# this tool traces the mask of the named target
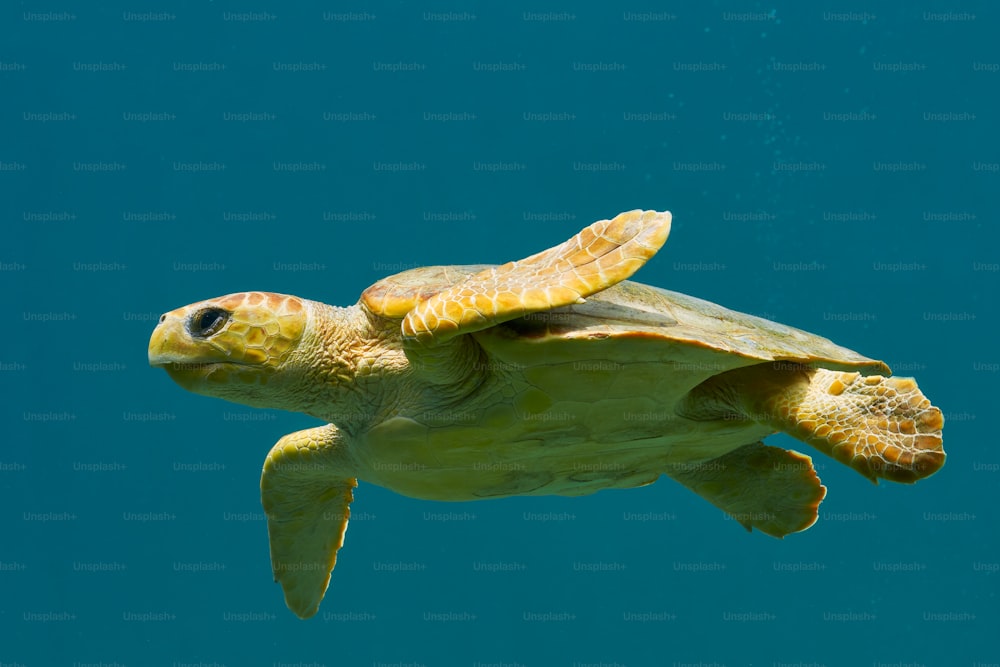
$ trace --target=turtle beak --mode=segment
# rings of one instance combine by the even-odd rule
[[[148,359],[151,367],[161,367],[176,360],[169,352],[171,348],[170,341],[175,337],[176,321],[173,313],[162,314],[158,323],[151,336],[148,347]]]
[[[150,366],[164,369],[172,379],[186,389],[193,390],[196,379],[205,374],[206,366],[197,362],[198,353],[191,338],[185,328],[186,316],[182,309],[162,315],[151,336],[148,347],[148,358]]]
[[[190,362],[197,354],[190,338],[184,328],[185,318],[182,308],[162,315],[150,338],[148,349],[148,356],[149,364],[153,367],[163,367],[175,364]]]
[[[187,326],[190,310],[186,307],[162,315],[150,338],[148,349],[148,358],[150,366],[164,369],[173,381],[189,391],[213,394],[205,388],[207,384],[225,384],[230,382],[233,363],[226,359],[225,355],[204,340],[197,340],[189,334]]]

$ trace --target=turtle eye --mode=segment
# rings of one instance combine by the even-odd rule
[[[188,325],[189,331],[193,337],[206,338],[215,334],[223,327],[230,317],[230,313],[217,308],[206,308],[195,313],[190,319]]]

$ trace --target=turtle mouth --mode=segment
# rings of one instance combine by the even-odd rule
[[[244,360],[230,358],[217,354],[186,354],[171,350],[172,351],[155,350],[151,343],[147,361],[151,367],[164,369],[169,372],[188,373],[197,373],[215,369],[230,368],[253,365]]]
[[[243,366],[249,366],[250,364],[234,361],[194,362],[183,362],[163,360],[164,361],[151,361],[150,365],[155,368],[162,368],[169,372],[176,372],[180,373],[209,371],[214,369]]]
[[[258,375],[258,370],[254,365],[235,361],[199,362],[175,362],[154,363],[154,367],[162,368],[171,379],[185,387],[192,388],[196,385],[204,383],[215,384],[224,384],[237,380],[248,382],[250,377]]]
[[[205,362],[166,361],[153,365],[163,369],[172,380],[187,390],[208,395],[218,395],[224,386],[231,385],[243,387],[258,384],[266,384],[269,379],[268,374],[253,364],[231,361]]]

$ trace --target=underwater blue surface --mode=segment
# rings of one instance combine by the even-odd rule
[[[370,665],[374,667],[984,666],[1000,664],[997,407],[1000,256],[996,218],[1000,171],[998,9],[995,3],[635,3],[172,3],[165,9],[127,3],[9,3],[0,10],[0,296],[4,321],[0,366],[4,439],[0,447],[0,666]],[[316,617],[302,622],[289,612],[271,575],[258,479],[266,451],[284,434],[317,424],[307,416],[246,408],[187,393],[146,363],[146,344],[160,312],[234,291],[267,290],[348,306],[376,279],[421,264],[503,263],[555,245],[591,222],[637,207],[673,211],[673,235],[635,279],[816,332],[913,376],[945,415],[946,467],[914,486],[872,483],[819,453],[813,459],[829,491],[815,527],[780,540],[752,533],[671,480],[577,499],[548,497],[462,504],[424,503],[363,483],[325,603]],[[781,434],[768,443],[815,453]]]

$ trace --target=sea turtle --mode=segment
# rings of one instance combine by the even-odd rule
[[[354,489],[360,479],[421,500],[462,501],[522,495],[586,495],[602,489],[638,487],[666,474],[719,507],[745,526],[778,537],[811,527],[825,492],[807,455],[762,444],[761,439],[780,430],[850,466],[868,478],[912,483],[943,466],[942,416],[910,378],[890,378],[887,366],[812,334],[674,292],[625,281],[656,253],[669,235],[670,213],[632,211],[593,224],[559,246],[505,265],[440,266],[412,269],[379,281],[364,291],[357,305],[342,308],[270,292],[239,293],[199,302],[162,315],[148,345],[149,360],[188,390],[252,406],[309,413],[329,424],[283,436],[266,457],[261,480],[262,502],[267,515],[273,571],[290,609],[303,619],[317,613],[344,538]]]

